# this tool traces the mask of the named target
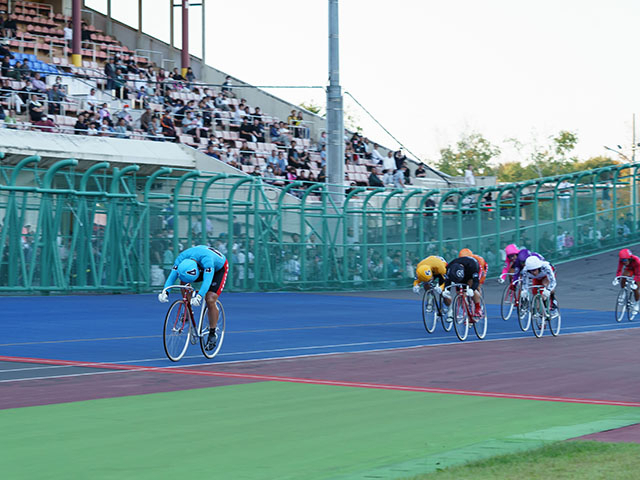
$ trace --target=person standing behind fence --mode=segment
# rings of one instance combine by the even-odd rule
[[[566,181],[562,181],[558,186],[558,197],[560,204],[560,211],[559,220],[567,220],[570,216],[570,206],[571,196],[570,189],[571,185]]]

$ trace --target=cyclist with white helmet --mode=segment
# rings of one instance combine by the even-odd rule
[[[225,256],[216,249],[203,245],[198,245],[185,250],[179,254],[175,261],[170,274],[165,283],[164,288],[173,285],[178,278],[184,284],[190,284],[202,282],[200,289],[196,295],[191,298],[191,306],[200,306],[203,296],[207,305],[210,329],[206,349],[211,350],[215,349],[217,339],[216,330],[219,314],[216,303],[224,287],[228,272],[228,262]],[[164,293],[159,293],[158,300],[163,303],[168,302],[168,295]]]
[[[555,297],[555,290],[557,283],[554,268],[549,262],[536,255],[530,255],[526,260],[521,273],[523,281],[523,290],[522,295],[527,295],[529,286],[543,286],[542,295],[545,299],[550,298],[551,304],[550,310],[552,315],[557,308],[557,301]]]

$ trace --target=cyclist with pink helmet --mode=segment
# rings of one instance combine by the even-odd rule
[[[510,244],[506,246],[505,251],[506,254],[505,265],[502,270],[502,272],[498,280],[500,284],[504,282],[506,278],[507,274],[514,272],[514,265],[520,250],[515,244]]]
[[[622,279],[619,283],[617,277],[621,275],[631,277],[634,279],[636,286],[634,293],[636,303],[633,308],[633,313],[637,314],[640,309],[640,289],[636,287],[640,282],[640,258],[632,254],[631,249],[626,248],[619,251],[619,260],[615,278],[612,283],[615,287],[620,283],[621,287],[624,288],[626,284],[626,279]]]

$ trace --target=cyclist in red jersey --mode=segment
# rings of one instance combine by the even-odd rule
[[[640,285],[640,258],[632,254],[631,249],[626,248],[619,251],[619,260],[616,273],[616,277],[621,275],[626,276],[633,277],[636,287],[634,290],[635,304],[633,308],[633,313],[638,313],[640,309],[640,289],[636,288],[639,283]],[[622,288],[624,288],[626,284],[626,279],[622,279],[620,283]],[[614,287],[619,284],[617,277],[613,282]]]

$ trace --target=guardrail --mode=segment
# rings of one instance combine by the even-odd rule
[[[84,172],[75,172],[76,160],[63,160],[41,169],[39,156],[31,156],[14,165],[0,163],[0,292],[149,291],[161,285],[179,251],[195,244],[211,244],[227,255],[231,269],[227,289],[238,291],[265,290],[343,290],[403,287],[409,285],[416,262],[428,255],[441,255],[450,261],[465,246],[487,259],[491,275],[499,273],[502,250],[507,243],[516,243],[540,252],[553,262],[566,261],[638,241],[638,165],[622,165],[483,189],[439,190],[344,187],[344,195],[336,195],[334,186],[300,181],[287,182],[281,189],[256,176],[161,168],[149,177],[137,176],[137,165],[114,169],[106,162],[96,164]]]

